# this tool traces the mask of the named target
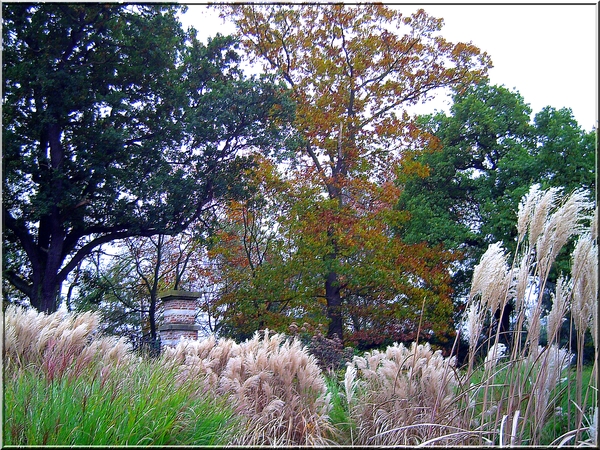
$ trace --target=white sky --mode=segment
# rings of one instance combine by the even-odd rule
[[[398,5],[405,15],[422,8],[430,15],[445,19],[441,35],[451,42],[471,42],[490,55],[494,65],[489,74],[491,83],[501,85],[520,93],[533,110],[532,116],[546,106],[571,108],[580,126],[587,132],[598,125],[598,5],[591,3],[586,5],[558,4],[441,4],[414,3]],[[207,9],[206,5],[189,4],[187,13],[180,19],[185,27],[194,26],[203,40],[218,33],[227,34],[235,32],[232,24],[223,22],[212,9]],[[447,102],[441,98],[420,112],[431,112],[435,109],[447,109]]]

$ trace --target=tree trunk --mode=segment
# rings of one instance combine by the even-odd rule
[[[330,320],[327,336],[329,338],[333,338],[334,334],[338,336],[340,340],[343,340],[343,326],[341,306],[342,302],[337,274],[336,272],[330,271],[327,275],[325,286],[325,293],[327,304],[327,315]]]

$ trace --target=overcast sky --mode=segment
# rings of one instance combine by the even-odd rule
[[[564,107],[571,108],[580,126],[587,132],[598,125],[598,5],[520,4],[509,4],[429,5],[425,3],[399,5],[404,14],[410,14],[421,7],[430,15],[445,19],[441,35],[451,42],[471,42],[491,56],[494,66],[489,73],[491,82],[520,92],[535,114],[548,105],[558,109]],[[223,23],[214,10],[207,9],[205,5],[190,5],[188,12],[181,19],[184,27],[195,26],[202,40],[219,32],[224,34],[233,33],[234,27],[229,23]],[[447,102],[441,100],[429,106],[429,111],[447,108]]]

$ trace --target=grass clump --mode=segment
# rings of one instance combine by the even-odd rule
[[[356,426],[357,431],[354,443],[360,445],[415,445],[433,440],[448,445],[462,443],[468,438],[469,433],[463,433],[460,429],[459,415],[456,406],[455,388],[457,383],[454,357],[444,358],[439,351],[432,351],[429,344],[418,345],[414,342],[409,349],[399,343],[390,346],[383,352],[376,350],[355,357],[347,368],[344,381],[344,391],[349,410],[349,414]]]
[[[463,426],[481,432],[497,445],[556,445],[570,443],[586,444],[595,443],[595,420],[597,413],[597,292],[597,208],[594,215],[589,214],[594,207],[583,191],[576,191],[564,198],[559,195],[560,190],[553,188],[543,192],[535,185],[522,200],[519,206],[517,248],[511,260],[499,243],[490,245],[474,272],[465,323],[469,345],[467,370],[462,382],[461,402]],[[558,254],[571,240],[575,240],[570,274],[560,274],[551,298],[553,306],[546,312],[542,302],[549,275]],[[584,341],[587,332],[592,334],[595,351],[594,363],[584,390],[584,374],[587,370],[583,363]],[[572,419],[567,430],[555,424],[563,410]],[[577,341],[575,356],[569,347],[560,347],[565,338]],[[570,321],[569,336],[561,336],[564,321]],[[477,367],[478,353],[488,353],[481,367]],[[502,327],[505,314],[510,314],[510,330]],[[482,341],[481,334],[484,322],[492,324]],[[539,345],[543,327],[546,335],[546,345]],[[561,431],[562,435],[552,434]]]
[[[282,334],[274,334],[266,330],[255,334],[253,338],[239,344],[227,339],[217,341],[213,337],[203,341],[182,341],[176,348],[167,350],[163,358],[163,364],[180,364],[179,379],[184,385],[188,380],[196,378],[203,384],[205,390],[213,390],[228,400],[243,421],[243,428],[229,443],[233,445],[324,445],[329,442],[329,436],[333,430],[328,419],[331,404],[323,376],[316,360],[297,339],[290,339]]]
[[[5,317],[5,344],[4,413],[3,442],[8,445],[107,445],[211,445],[226,443],[236,423],[233,411],[222,401],[208,395],[198,396],[199,388],[192,382],[183,385],[177,383],[178,371],[132,355],[122,341],[99,337],[93,333],[98,320],[91,315],[75,317],[61,313],[46,316],[9,305]],[[36,339],[33,329],[41,333]],[[24,336],[31,339],[23,343]]]

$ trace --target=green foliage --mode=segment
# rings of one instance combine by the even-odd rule
[[[222,15],[235,23],[240,41],[252,59],[286,82],[296,103],[294,127],[298,134],[294,141],[295,154],[287,175],[298,187],[294,193],[287,218],[280,222],[284,239],[301,271],[303,289],[296,308],[288,308],[298,315],[304,314],[307,306],[317,305],[328,320],[328,337],[361,333],[368,345],[373,343],[372,337],[394,339],[388,330],[404,327],[416,333],[424,291],[431,295],[430,302],[448,303],[447,291],[437,266],[431,263],[438,255],[406,246],[391,236],[389,224],[399,219],[392,209],[397,193],[393,180],[406,154],[405,148],[428,139],[419,133],[405,109],[410,105],[427,100],[436,88],[467,85],[484,76],[490,64],[489,56],[471,44],[452,44],[437,34],[443,22],[420,10],[409,16],[380,4],[354,6],[337,4],[320,7],[272,5],[227,5],[221,7]],[[447,323],[448,315],[426,315],[440,337],[448,332],[439,324]],[[260,324],[268,312],[261,309],[264,304],[257,299],[255,306]],[[371,320],[373,311],[382,311],[375,320]],[[410,169],[419,172],[420,166],[416,165]],[[419,271],[418,264],[428,270]]]
[[[177,233],[185,229],[217,199],[236,190],[238,172],[251,164],[251,158],[239,156],[259,148],[270,153],[283,136],[281,130],[293,109],[284,89],[267,79],[245,79],[240,72],[234,39],[217,35],[205,45],[182,30],[176,16],[179,6],[106,4],[13,4],[3,4],[3,260],[3,293],[15,299],[14,288],[39,310],[52,312],[59,306],[60,287],[71,271],[99,245],[127,237]]]
[[[336,376],[324,376],[328,391],[331,395],[331,400],[332,408],[329,414],[329,418],[335,430],[333,438],[337,444],[344,446],[351,446],[353,443],[353,438],[356,434],[356,425],[350,415],[349,406],[340,382]]]
[[[176,372],[149,362],[140,362],[131,369],[97,372],[93,377],[88,374],[73,378],[63,377],[50,382],[37,370],[23,370],[7,376],[5,383],[4,412],[4,443],[8,445],[58,445],[62,446],[83,445],[184,445],[191,443],[198,445],[213,445],[226,442],[228,434],[227,428],[231,426],[233,413],[224,403],[208,398],[200,398],[193,395],[194,385],[190,383],[176,387]]]
[[[519,93],[483,82],[455,94],[449,117],[443,113],[420,117],[420,126],[439,138],[441,149],[431,148],[415,159],[428,168],[427,176],[412,176],[402,180],[403,191],[397,208],[410,214],[410,220],[398,227],[398,233],[409,243],[425,242],[431,245],[442,244],[445,248],[462,254],[462,265],[454,274],[454,286],[458,295],[465,294],[473,265],[491,242],[501,241],[508,250],[514,250],[516,242],[515,220],[519,201],[533,183],[541,183],[542,187],[562,187],[567,194],[577,188],[595,188],[594,144],[596,132],[585,133],[578,126],[570,110],[547,107],[537,114],[531,124],[531,110]]]

